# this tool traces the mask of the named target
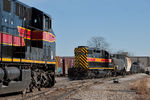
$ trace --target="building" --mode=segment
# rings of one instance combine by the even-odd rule
[[[150,57],[146,56],[131,56],[130,58],[132,63],[136,62],[140,62],[141,63],[146,67],[150,67]]]

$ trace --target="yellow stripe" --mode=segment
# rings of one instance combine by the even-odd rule
[[[20,62],[20,59],[13,59],[13,62]]]
[[[114,69],[114,67],[109,68],[103,67],[92,67],[94,68],[89,67],[89,69]]]
[[[51,42],[55,42],[57,40],[52,41],[44,39],[33,39],[31,40],[38,41],[42,41]]]
[[[45,63],[45,61],[33,61],[33,63]]]
[[[3,44],[12,46],[12,44],[5,43],[1,43],[0,41],[0,44]],[[13,46],[22,46],[20,45],[18,45],[13,44]],[[22,45],[23,46],[24,46],[26,45]]]
[[[2,58],[2,61],[7,61],[11,62],[13,60],[10,58]]]
[[[56,62],[47,62],[47,64],[56,64]]]
[[[22,59],[21,62],[32,63],[45,63],[45,61],[41,61],[33,60]]]
[[[45,62],[46,61],[41,61],[33,60],[21,59],[21,62],[32,63],[39,63],[44,64]],[[3,58],[1,59],[0,57],[0,61],[9,62],[13,62],[11,61],[16,62],[20,62],[20,59],[17,59],[13,58],[15,59],[9,58]],[[47,61],[47,64],[56,64],[56,62],[53,62]]]
[[[31,38],[24,37],[24,39],[32,40],[31,39]]]
[[[32,62],[32,60],[22,59],[21,62],[33,63]]]
[[[0,44],[3,44],[12,46],[12,44],[5,43],[1,43],[0,41]]]

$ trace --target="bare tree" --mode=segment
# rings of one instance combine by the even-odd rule
[[[109,50],[109,45],[105,40],[104,38],[99,36],[100,37],[93,37],[88,41],[87,42],[88,46],[94,48],[99,48],[105,50]]]
[[[134,56],[134,53],[124,50],[119,50],[115,53],[120,54],[122,54],[128,56]]]

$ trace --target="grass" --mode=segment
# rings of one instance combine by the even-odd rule
[[[150,100],[150,86],[149,88],[150,80],[149,82],[150,78],[150,77],[146,77],[146,78],[138,80],[139,81],[134,82],[131,86],[131,90],[135,90],[135,91],[138,96],[137,95],[137,100]]]

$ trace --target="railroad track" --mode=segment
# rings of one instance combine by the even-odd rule
[[[102,84],[104,82],[89,82],[85,84],[84,83],[78,87],[74,88],[73,88],[69,90],[63,95],[57,98],[57,100],[64,100],[68,99],[73,95],[82,90],[86,89],[95,84]]]
[[[45,91],[43,91],[41,92],[30,96],[26,96],[21,99],[17,99],[20,100],[36,100],[34,99],[38,100],[36,99],[41,100],[46,100],[44,99],[50,100],[48,99],[53,100],[63,100],[67,99],[71,96],[77,93],[77,92],[90,87],[91,86],[97,84],[102,84],[107,81],[111,81],[115,78],[113,77],[109,77],[111,78],[105,78],[95,79],[91,79],[83,80],[73,81],[69,84],[58,87],[56,85],[56,88],[49,89]],[[117,78],[119,78],[118,76]]]
[[[78,89],[84,86],[88,86],[86,85],[90,84],[85,81],[82,82],[72,83],[67,86],[64,86],[56,88],[46,90],[36,94],[30,96],[26,96],[21,99],[17,99],[20,100],[34,100],[40,97],[44,97],[44,98],[53,94],[57,95],[55,96],[55,100],[57,98],[59,100],[65,100],[61,98],[65,98],[65,97],[70,95],[70,93],[72,93],[75,89],[77,92]],[[61,96],[58,94],[61,93],[64,92],[64,94],[65,95]]]
[[[91,79],[83,80],[69,81],[66,83],[58,85],[55,85],[55,87],[47,89],[43,89],[40,91],[34,93],[30,93],[24,96],[20,95],[18,97],[16,96],[15,98],[17,99],[14,99],[13,100],[46,100],[44,99],[49,100],[61,100],[70,99],[68,98],[75,94],[79,91],[83,90],[90,87],[91,86],[97,84],[103,84],[105,82],[109,82],[113,80],[115,78],[120,78],[123,76],[119,76],[117,77],[102,78],[96,79]],[[5,98],[1,100],[12,100],[12,99],[12,98],[14,97],[10,97],[6,98],[8,97]]]

